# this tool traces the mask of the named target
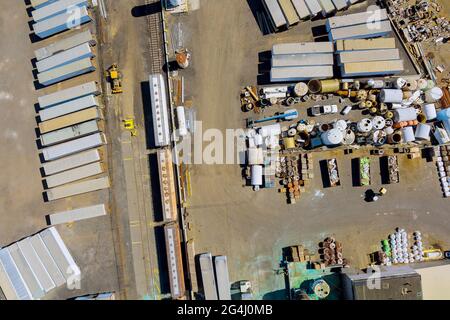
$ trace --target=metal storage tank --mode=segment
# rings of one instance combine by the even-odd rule
[[[398,89],[382,89],[380,92],[380,98],[381,102],[386,103],[402,103],[403,99],[403,94],[402,90]]]
[[[403,142],[406,143],[415,141],[415,136],[414,132],[413,127],[410,126],[402,128]]]
[[[178,123],[179,136],[186,136],[188,133],[186,124],[185,109],[183,106],[180,106],[176,107],[176,111]]]
[[[322,133],[321,138],[324,144],[328,146],[338,145],[341,144],[344,138],[343,132],[341,130],[337,129],[332,129]]]
[[[251,168],[251,185],[255,187],[258,187],[263,185],[263,166],[261,165],[252,165]]]
[[[431,126],[427,124],[419,123],[416,128],[415,137],[418,140],[424,140],[429,141],[430,139]]]
[[[394,110],[394,121],[397,122],[410,121],[417,120],[417,112],[415,108],[409,107],[411,108],[403,108]]]

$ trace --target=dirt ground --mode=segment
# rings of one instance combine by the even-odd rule
[[[28,23],[30,19],[25,6],[28,1],[5,0],[0,3],[0,46],[2,50],[0,61],[0,70],[3,75],[0,79],[0,109],[4,111],[0,121],[2,140],[0,148],[0,164],[2,169],[0,173],[0,189],[2,196],[0,200],[0,246],[4,246],[37,232],[46,227],[45,216],[50,213],[101,203],[109,204],[109,191],[102,191],[64,199],[49,203],[44,202],[42,193],[43,189],[37,140],[37,126],[35,105],[39,96],[86,82],[99,79],[101,73],[97,72],[36,91],[33,81],[33,66],[34,50],[47,45],[57,40],[68,36],[69,32],[64,33],[43,41],[32,43],[29,36],[30,30]],[[58,230],[81,270],[82,274],[81,290],[70,291],[64,288],[60,288],[50,293],[46,298],[62,299],[92,293],[111,291],[117,291],[118,287],[116,267],[110,217],[106,216],[92,220],[82,221],[73,224],[57,226]],[[92,23],[88,26],[95,33],[95,27]]]
[[[315,177],[311,185],[296,205],[287,205],[285,197],[277,193],[276,189],[254,192],[250,187],[243,187],[242,170],[239,165],[191,165],[192,187],[193,195],[188,209],[189,235],[195,242],[196,253],[210,252],[214,255],[227,255],[231,282],[247,279],[252,281],[256,298],[284,298],[284,276],[276,274],[284,247],[301,243],[314,252],[317,248],[317,243],[332,234],[343,243],[345,256],[353,266],[365,266],[368,262],[367,254],[378,249],[379,242],[400,225],[411,232],[418,229],[424,234],[428,245],[439,244],[444,247],[450,245],[450,220],[447,213],[448,199],[442,198],[435,166],[422,159],[408,160],[400,155],[400,184],[387,186],[389,193],[376,203],[367,203],[363,200],[366,189],[352,186],[351,171],[351,158],[359,155],[344,156],[342,151],[314,155]],[[270,50],[273,43],[312,40],[312,26],[319,22],[305,22],[287,32],[262,36],[249,5],[254,1],[228,0],[202,0],[198,10],[193,10],[187,15],[170,18],[170,32],[180,21],[182,30],[182,43],[192,51],[193,58],[190,69],[179,73],[185,77],[187,99],[191,99],[204,129],[215,128],[222,130],[229,128],[243,128],[245,115],[241,112],[239,105],[239,92],[242,86],[258,84],[260,53]],[[342,182],[340,187],[323,189],[318,160],[337,156]],[[377,161],[373,158],[372,171],[373,183],[371,188],[377,190],[382,186]]]

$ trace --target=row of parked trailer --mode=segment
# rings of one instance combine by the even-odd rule
[[[331,15],[338,11],[346,9],[351,5],[363,0],[262,0],[263,5],[268,15],[271,26],[274,31],[280,31],[298,24],[301,20],[312,19],[320,15],[324,17]]]
[[[7,300],[35,300],[43,298],[49,292],[65,284],[69,287],[75,287],[80,278],[80,270],[55,227],[51,227],[31,236],[25,238],[6,247],[0,249],[0,287]]]
[[[199,256],[200,271],[202,279],[204,296],[205,300],[231,300],[231,287],[229,279],[228,265],[226,256],[217,256],[213,258],[211,253],[204,253]]]

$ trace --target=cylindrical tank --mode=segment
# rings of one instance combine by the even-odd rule
[[[430,140],[430,136],[431,126],[427,124],[419,123],[416,128],[415,137],[418,140]]]
[[[426,90],[428,85],[428,81],[425,79],[419,79],[417,83],[418,85],[418,89],[421,90]]]
[[[263,163],[264,158],[263,157],[263,149],[261,148],[249,148],[248,151],[248,164],[251,165],[262,165]]]
[[[437,115],[435,105],[433,104],[424,104],[422,108],[423,113],[428,121],[433,120],[435,119]]]
[[[295,147],[295,141],[294,137],[285,137],[283,140],[285,149],[294,149]]]
[[[416,80],[411,80],[407,82],[405,87],[407,87],[405,88],[412,91],[417,90],[418,84]]]
[[[324,132],[321,136],[321,138],[324,144],[329,146],[338,145],[342,143],[344,137],[343,134],[344,133],[340,130],[335,128]]]
[[[313,94],[315,94],[320,93],[322,88],[321,89],[321,84],[320,80],[319,80],[313,79],[315,80],[310,80],[308,83],[309,92]]]
[[[380,92],[380,98],[381,102],[388,103],[401,103],[403,99],[403,91],[398,89],[382,89]]]
[[[369,87],[373,88],[374,89],[381,89],[385,87],[385,82],[383,80],[379,80],[369,79],[367,83]]]
[[[401,78],[397,78],[394,84],[397,89],[401,89],[406,85],[407,81],[405,79]]]
[[[431,103],[435,102],[439,100],[443,97],[443,91],[439,87],[435,87],[431,89],[426,91],[425,94],[425,100],[427,103]]]
[[[186,124],[185,109],[183,106],[180,106],[176,107],[176,111],[178,123],[179,136],[186,136],[188,133]]]
[[[275,135],[280,135],[281,133],[281,126],[278,122],[277,124],[268,125],[266,126],[262,126],[260,130],[261,135],[264,137]]]
[[[263,183],[263,166],[261,165],[255,165],[251,166],[251,185],[254,186],[261,186]]]
[[[390,135],[394,133],[394,129],[390,126],[385,128],[384,127],[384,132],[388,135]]]
[[[294,88],[294,92],[297,97],[301,97],[305,96],[308,92],[308,86],[307,84],[303,82],[300,82],[296,84]]]
[[[401,131],[397,131],[392,134],[388,135],[387,139],[388,143],[393,144],[399,144],[402,140],[402,136]]]
[[[254,142],[256,146],[261,146],[263,143],[263,136],[260,134],[256,134],[254,137]]]
[[[416,120],[417,118],[417,113],[415,108],[409,107],[411,108],[407,108],[397,109],[394,111],[394,121],[397,122],[407,121]]]
[[[402,130],[403,140],[406,143],[410,142],[415,141],[415,137],[413,127],[409,126],[401,129]]]
[[[354,143],[356,138],[355,134],[352,130],[348,129],[347,129],[344,134],[343,142],[341,142],[345,145],[350,145]]]
[[[373,123],[373,127],[378,130],[380,130],[384,128],[385,126],[385,119],[383,117],[379,116],[375,116],[372,121]]]
[[[347,128],[347,123],[346,121],[341,119],[341,120],[336,121],[335,126],[338,129],[342,131],[345,131]]]
[[[363,118],[357,125],[357,128],[359,132],[363,132],[364,133],[369,132],[372,130],[373,126],[373,124],[371,120],[367,118]]]
[[[332,93],[337,92],[340,88],[340,81],[336,79],[333,79],[329,80],[321,80],[321,93]]]

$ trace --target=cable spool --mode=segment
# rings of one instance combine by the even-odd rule
[[[390,111],[389,111],[385,114],[385,118],[388,119],[392,119],[394,117],[394,113]]]
[[[297,130],[296,128],[292,128],[288,130],[288,135],[289,137],[293,137],[297,134]]]
[[[309,89],[307,84],[303,82],[300,82],[296,84],[294,88],[294,92],[297,97],[302,97],[306,95],[308,93]]]
[[[285,100],[287,101],[285,101],[287,106],[292,106],[295,102],[295,98],[291,97],[290,97]]]
[[[278,99],[273,97],[269,99],[270,105],[276,105],[278,103]]]

